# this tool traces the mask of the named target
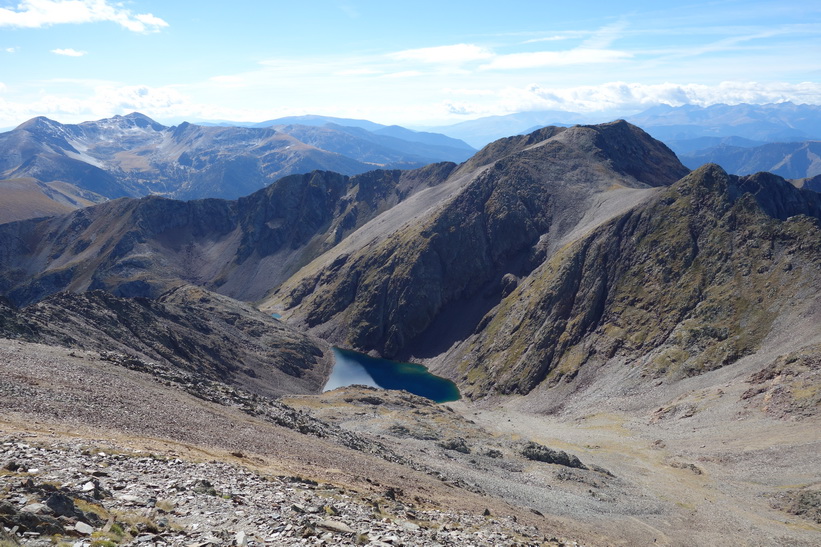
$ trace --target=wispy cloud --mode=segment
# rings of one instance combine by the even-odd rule
[[[358,10],[353,6],[347,3],[343,3],[338,6],[341,11],[348,17],[351,19],[356,19],[360,18],[360,14]]]
[[[589,34],[589,32],[577,33],[575,35],[570,33],[565,32],[561,34],[555,34],[548,36],[538,38],[528,39],[522,43],[526,44],[561,41],[573,38],[579,37],[579,35],[585,36]]]
[[[51,52],[58,55],[74,57],[82,57],[88,53],[85,51],[79,51],[71,48],[61,49],[52,49]]]
[[[529,40],[525,43],[535,43],[557,41],[572,38],[586,38],[578,47],[562,50],[523,52],[494,56],[492,60],[480,67],[483,70],[522,70],[538,68],[610,63],[630,58],[632,54],[628,52],[610,48],[611,44],[622,36],[627,25],[626,21],[620,21],[591,32],[572,32]]]
[[[414,49],[404,50],[390,54],[389,57],[395,60],[402,61],[408,61],[432,64],[459,64],[474,61],[485,60],[493,57],[494,55],[489,49],[472,44],[465,44],[461,44]]]
[[[564,51],[548,51],[517,53],[498,56],[488,63],[481,66],[481,70],[515,70],[550,67],[566,66],[616,62],[631,57],[630,53],[616,50],[598,49],[577,48]]]
[[[149,13],[143,14],[135,14],[118,4],[111,4],[106,0],[21,0],[15,8],[0,8],[0,27],[31,28],[38,28],[61,24],[73,24],[103,22],[114,22],[131,31],[144,33],[157,32],[169,25],[166,21]]]
[[[382,76],[385,78],[408,78],[417,77],[423,75],[423,73],[419,71],[411,70],[406,71],[402,71],[386,74]]]
[[[619,21],[602,27],[592,34],[589,38],[584,41],[580,47],[583,49],[602,49],[607,48],[615,41],[623,36],[625,30],[628,26],[626,20]]]
[[[16,53],[19,49],[19,47],[8,47],[3,50],[7,53]]]

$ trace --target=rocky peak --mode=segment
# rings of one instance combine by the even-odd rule
[[[32,132],[53,130],[59,126],[59,123],[44,116],[39,116],[24,122],[15,128],[15,130],[24,130]]]
[[[151,118],[143,114],[137,112],[133,112],[122,117],[122,119],[127,121],[135,126],[142,128],[150,127],[157,132],[168,128],[167,127],[157,122]]]
[[[435,321],[463,305],[471,307],[471,317],[463,319],[466,325],[478,320],[477,311],[500,298],[506,275],[525,276],[584,219],[594,224],[607,218],[609,208],[599,207],[613,189],[621,189],[628,203],[646,198],[648,194],[636,191],[674,182],[678,176],[687,172],[670,150],[624,121],[604,126],[577,126],[573,128],[545,128],[526,136],[512,137],[486,147],[475,161],[461,166],[449,180],[471,177],[462,190],[445,202],[415,214],[416,221],[402,226],[380,243],[358,249],[344,260],[329,260],[324,269],[307,279],[292,278],[280,291],[285,308],[298,308],[295,316],[320,332],[333,331],[337,343],[390,356],[414,351],[414,338],[428,334],[442,338],[464,336],[465,326],[460,333]],[[636,155],[650,162],[643,167],[630,156]]]
[[[802,214],[821,219],[821,194],[807,189],[798,189],[781,177],[770,173],[763,172],[740,177],[733,177],[733,195],[751,194],[759,206],[772,217],[783,220],[796,215]]]
[[[619,120],[605,124],[572,127],[561,137],[570,141],[589,143],[601,156],[607,160],[616,172],[633,177],[639,182],[652,186],[666,186],[686,175],[689,171],[665,144],[653,138],[640,128],[623,120]]]

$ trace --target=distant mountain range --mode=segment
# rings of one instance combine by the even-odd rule
[[[798,179],[811,178],[821,174],[821,140],[789,143],[769,143],[753,147],[733,146],[725,143],[688,154],[680,154],[681,161],[692,169],[706,163],[717,163],[731,173],[741,175],[751,174],[763,171],[771,172],[790,179]]]
[[[325,170],[351,175],[379,168],[414,168],[440,161],[462,162],[476,151],[464,143],[442,135],[415,132],[394,126],[389,127],[373,125],[376,131],[334,124],[312,125],[292,124],[261,127],[203,126],[185,123],[172,127],[164,126],[138,112],[103,120],[65,125],[43,117],[35,118],[0,136],[0,180],[29,178],[44,183],[67,183],[77,187],[76,193],[90,192],[106,198],[157,194],[182,199],[210,197],[234,198],[251,193],[288,174]]]
[[[676,142],[702,138],[739,137],[762,144],[768,142],[794,142],[821,138],[821,105],[784,103],[757,105],[746,104],[732,105],[719,104],[706,107],[687,105],[676,107],[664,105],[654,107],[636,115],[626,116],[625,120],[642,128],[655,138],[666,143],[678,153]],[[539,127],[550,125],[564,126],[608,121],[584,114],[560,111],[530,111],[501,116],[485,117],[453,125],[432,127],[430,130],[462,139],[475,147],[480,147],[496,139],[512,135],[528,133]]]
[[[768,142],[792,142],[821,138],[821,105],[796,104],[785,102],[774,104],[754,105],[748,104],[728,105],[720,104],[704,107],[689,105],[674,107],[663,105],[652,108],[640,114],[625,118],[630,122],[643,128],[655,138],[667,142],[704,137],[725,137],[736,136],[755,141]]]

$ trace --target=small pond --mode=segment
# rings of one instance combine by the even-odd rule
[[[427,398],[439,403],[458,400],[460,396],[458,389],[454,383],[444,378],[433,375],[423,365],[398,362],[372,357],[356,352],[334,348],[335,365],[324,391],[328,391],[339,387],[358,384],[393,390],[404,390]]]

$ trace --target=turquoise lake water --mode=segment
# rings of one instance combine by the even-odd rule
[[[324,389],[326,391],[345,386],[356,384],[366,385],[385,389],[404,390],[430,399],[438,403],[458,400],[460,396],[458,389],[454,383],[444,378],[431,374],[423,365],[398,362],[372,357],[356,352],[334,348],[335,364],[331,375]]]

